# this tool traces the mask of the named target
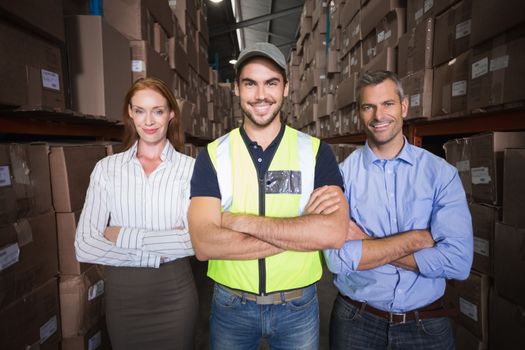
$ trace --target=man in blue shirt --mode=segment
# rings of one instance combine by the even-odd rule
[[[472,225],[465,194],[456,169],[437,156],[409,144],[401,131],[408,109],[408,101],[397,75],[387,71],[363,73],[356,90],[359,114],[367,135],[367,141],[364,147],[355,151],[340,165],[345,185],[345,195],[349,203],[350,225],[348,240],[341,249],[325,249],[325,257],[330,270],[336,274],[334,282],[340,292],[333,306],[330,329],[331,349],[452,349],[454,345],[449,318],[450,310],[443,309],[441,299],[445,291],[446,279],[464,279],[468,277],[473,255]]]

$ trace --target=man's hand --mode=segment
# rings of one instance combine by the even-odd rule
[[[107,227],[104,232],[104,237],[108,240],[114,243],[116,243],[121,227],[115,226],[110,226],[112,227]]]
[[[349,221],[349,225],[346,240],[360,240],[373,239],[373,238],[367,235],[350,217]]]
[[[336,211],[339,207],[339,203],[340,199],[337,193],[334,189],[327,186],[323,186],[314,190],[311,195],[309,201],[306,206],[304,212],[305,215],[315,214],[319,214],[328,215]]]

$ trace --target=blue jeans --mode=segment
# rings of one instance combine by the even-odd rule
[[[215,284],[210,317],[210,349],[238,350],[251,349],[257,350],[262,339],[266,340],[271,349],[290,349],[317,350],[319,346],[319,308],[316,289],[315,285],[307,287],[303,296],[298,299],[274,305],[258,305],[255,301],[251,301],[231,293],[219,285]]]
[[[452,330],[449,319],[445,317],[415,320],[400,324],[390,324],[387,320],[366,312],[360,312],[358,308],[344,300],[339,294],[333,305],[330,326],[330,349],[361,349],[366,350],[393,349],[421,349],[430,350],[454,349],[454,342]]]

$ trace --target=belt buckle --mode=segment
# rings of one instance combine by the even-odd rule
[[[256,298],[256,304],[263,305],[269,305],[274,304],[274,297],[271,293],[270,295],[257,295]]]
[[[389,323],[392,324],[402,324],[406,323],[406,313],[394,313],[390,312],[389,315]],[[394,316],[402,316],[402,321],[398,322],[394,322]]]

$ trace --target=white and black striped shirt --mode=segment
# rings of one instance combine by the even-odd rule
[[[84,206],[77,228],[75,244],[77,260],[84,262],[116,266],[159,267],[162,256],[164,262],[187,256],[194,255],[187,227],[187,212],[190,194],[190,182],[195,160],[176,151],[168,141],[161,155],[162,163],[147,177],[136,155],[137,143],[125,152],[109,156],[99,161],[92,172]],[[122,227],[119,234],[116,244],[104,238],[104,231],[108,225]]]

